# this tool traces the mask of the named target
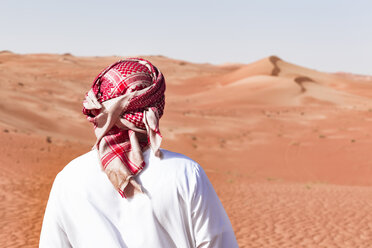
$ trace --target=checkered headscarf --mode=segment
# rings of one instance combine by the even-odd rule
[[[110,181],[123,197],[131,196],[137,192],[142,192],[141,188],[133,178],[142,170],[145,165],[142,153],[149,145],[157,157],[162,155],[160,151],[161,136],[158,125],[159,120],[163,113],[165,99],[164,95],[165,87],[165,81],[161,72],[147,60],[136,58],[119,61],[109,66],[100,73],[95,79],[91,89],[85,96],[83,112],[89,121],[94,124],[97,140],[95,147],[98,151],[99,156],[103,167]]]

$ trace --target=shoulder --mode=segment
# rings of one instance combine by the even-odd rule
[[[163,155],[162,160],[168,160],[172,162],[175,162],[190,166],[196,166],[198,163],[194,161],[194,160],[183,154],[175,152],[170,151],[165,149],[161,149]]]
[[[161,159],[159,161],[162,167],[162,170],[168,170],[172,171],[176,173],[178,172],[180,173],[193,174],[201,169],[200,165],[195,161],[187,156],[183,154],[170,151],[169,150],[161,149],[163,155]],[[155,163],[152,161],[155,160],[150,158],[150,167],[152,166],[151,163]]]
[[[96,150],[92,150],[88,152],[78,157],[77,157],[68,163],[59,173],[61,176],[66,174],[75,173],[75,172],[85,170],[87,166],[89,166],[93,163],[97,163],[98,161],[98,155]]]
[[[83,184],[90,180],[102,171],[99,164],[96,150],[92,150],[74,159],[70,162],[58,173],[54,182],[54,185],[58,186],[60,185],[66,188],[74,187],[78,184]]]
[[[201,177],[204,177],[205,173],[201,166],[195,161],[187,156],[186,155],[162,149],[161,148],[162,154],[163,152],[163,157],[158,168],[161,166],[162,167],[160,171],[165,174],[169,177],[173,179],[178,186],[186,187],[189,191],[190,190],[195,187]],[[150,168],[153,166],[150,162]]]

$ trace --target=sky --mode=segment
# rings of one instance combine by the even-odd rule
[[[333,72],[347,72],[372,75],[372,0],[247,0],[243,1],[237,0],[196,0],[178,1],[160,0],[156,1],[140,0],[62,0],[0,0],[0,50],[8,50],[18,53],[69,53],[79,56],[105,56],[160,55],[192,62],[219,64],[230,62],[249,63],[271,55],[276,55],[289,62],[322,71]]]

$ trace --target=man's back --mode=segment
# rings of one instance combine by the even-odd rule
[[[144,153],[144,158],[146,165],[143,171],[135,177],[142,187],[144,192],[127,199],[121,197],[113,187],[99,162],[99,158],[96,149],[79,157],[66,166],[57,176],[53,185],[44,219],[40,241],[40,247],[167,247],[237,247],[237,243],[228,218],[213,188],[201,167],[195,162],[183,155],[164,150],[162,159],[155,157],[149,148]]]

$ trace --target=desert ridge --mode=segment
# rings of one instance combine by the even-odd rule
[[[271,56],[249,64],[227,64],[223,65],[197,64],[160,56],[141,56],[153,62],[165,75],[167,85],[165,113],[160,126],[164,138],[163,148],[186,154],[201,164],[214,186],[232,222],[240,247],[369,247],[372,239],[369,216],[372,191],[372,162],[370,153],[372,124],[372,77],[346,73],[326,73],[296,65],[276,56]],[[0,247],[37,247],[42,219],[50,188],[57,173],[73,158],[90,150],[95,140],[93,128],[81,113],[83,99],[96,75],[108,65],[120,59],[119,57],[77,57],[70,54],[34,54],[22,55],[9,52],[0,52],[0,145],[0,196],[1,200],[0,221]]]

